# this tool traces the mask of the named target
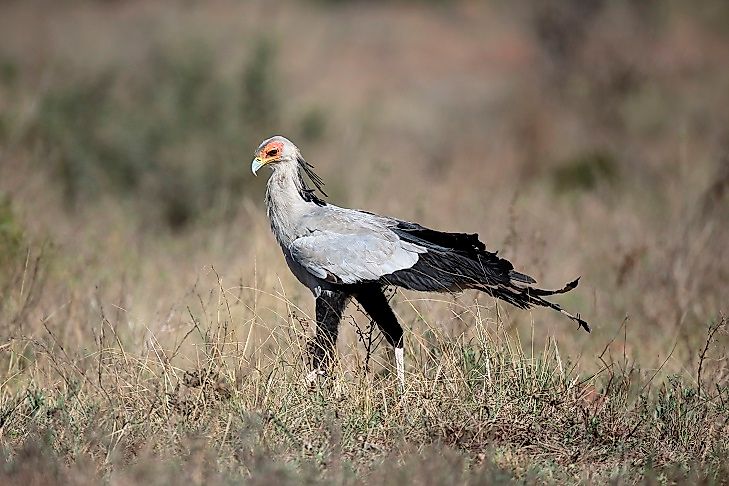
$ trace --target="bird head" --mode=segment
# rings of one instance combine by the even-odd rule
[[[274,136],[262,142],[254,153],[255,157],[252,162],[251,168],[254,175],[262,167],[268,165],[273,169],[277,164],[286,163],[297,163],[298,158],[300,157],[298,148],[289,140],[282,136]]]
[[[255,151],[255,156],[252,162],[251,168],[254,176],[260,168],[264,166],[269,166],[274,170],[278,167],[286,167],[293,170],[290,174],[295,174],[296,180],[302,190],[312,197],[314,190],[309,188],[303,178],[302,173],[306,175],[316,188],[323,196],[327,196],[326,192],[323,190],[324,182],[314,171],[312,165],[305,161],[297,147],[289,140],[282,136],[275,136],[263,141]],[[316,199],[322,203],[323,201]]]

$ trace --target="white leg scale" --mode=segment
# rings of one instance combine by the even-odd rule
[[[404,348],[400,347],[401,348],[395,347],[395,356],[397,377],[399,385],[401,390],[404,390],[405,385],[404,370]]]

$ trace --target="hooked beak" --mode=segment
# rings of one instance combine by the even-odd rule
[[[251,165],[251,169],[254,175],[256,175],[257,171],[263,166],[264,166],[266,162],[262,161],[259,157],[255,157],[253,160]]]

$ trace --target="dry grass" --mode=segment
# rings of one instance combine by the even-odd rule
[[[221,283],[206,293],[192,290],[187,331],[165,345],[151,331],[140,344],[99,305],[99,319],[91,329],[96,341],[81,349],[64,345],[50,318],[43,323],[46,336],[12,338],[3,348],[7,371],[2,404],[2,434],[8,462],[3,473],[11,481],[88,480],[102,478],[113,483],[168,482],[182,471],[197,483],[232,481],[243,476],[254,481],[329,481],[334,483],[383,482],[446,483],[450,477],[474,482],[503,480],[554,481],[634,481],[654,469],[661,477],[695,475],[718,481],[724,471],[729,394],[721,376],[701,374],[709,356],[715,354],[716,336],[727,333],[725,318],[710,327],[695,386],[686,375],[655,379],[660,370],[644,370],[626,357],[613,361],[603,353],[598,357],[603,366],[596,374],[585,374],[561,352],[555,339],[539,350],[508,335],[501,320],[489,321],[491,310],[478,303],[452,306],[470,326],[469,336],[448,337],[436,326],[411,336],[408,348],[409,366],[405,393],[397,393],[394,377],[387,372],[367,373],[358,353],[353,352],[355,363],[340,363],[332,375],[311,389],[304,384],[307,317],[290,301],[282,299],[273,319],[265,317],[266,310],[255,311],[260,290]]]
[[[169,483],[183,477],[197,484],[251,482],[412,483],[416,484],[526,482],[566,483],[725,482],[729,425],[726,298],[729,267],[727,120],[729,35],[720,19],[729,18],[720,1],[700,7],[649,7],[620,3],[544,2],[542,6],[399,3],[395,6],[320,2],[272,7],[265,3],[152,4],[133,2],[11,3],[0,6],[0,367],[0,480],[4,483]],[[291,135],[325,179],[334,202],[413,219],[444,229],[473,231],[550,287],[582,274],[581,286],[560,301],[589,319],[595,330],[589,336],[547,311],[520,312],[471,292],[455,297],[394,292],[393,304],[406,329],[407,390],[397,393],[386,346],[360,310],[352,306],[342,330],[336,371],[311,390],[304,385],[306,340],[312,331],[312,298],[289,274],[268,230],[261,199],[264,181],[247,176],[248,153],[271,131]]]

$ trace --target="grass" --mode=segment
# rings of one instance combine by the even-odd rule
[[[715,352],[715,338],[728,330],[726,318],[711,324],[694,382],[678,375],[657,380],[660,370],[641,370],[636,363],[599,356],[603,366],[590,375],[580,371],[580,362],[568,362],[553,339],[541,350],[525,345],[504,331],[504,323],[482,317],[489,311],[477,302],[463,309],[464,319],[473,330],[473,337],[450,339],[434,327],[426,340],[409,339],[406,391],[399,393],[387,363],[376,374],[366,372],[363,360],[350,367],[341,362],[330,375],[311,388],[304,384],[307,318],[289,300],[281,302],[290,312],[270,321],[253,310],[259,290],[221,284],[193,297],[200,305],[189,308],[188,333],[166,343],[153,333],[136,343],[102,306],[94,331],[95,341],[80,349],[63,342],[51,317],[44,323],[45,337],[12,339],[3,346],[5,377],[0,405],[0,425],[6,457],[3,478],[14,483],[53,478],[60,483],[79,475],[89,481],[146,481],[153,470],[156,482],[164,483],[187,470],[195,482],[248,480],[296,482],[324,480],[338,485],[363,481],[443,483],[454,477],[469,482],[526,481],[530,482],[635,481],[652,477],[702,477],[711,482],[721,482],[728,451],[724,438],[729,410],[729,389],[720,374],[700,375],[707,356]],[[248,335],[240,336],[239,322],[249,322]],[[252,333],[260,334],[254,345],[250,339]]]
[[[729,425],[726,283],[729,274],[726,133],[728,34],[717,19],[725,9],[638,6],[621,3],[527,7],[494,4],[399,2],[395,5],[287,4],[279,8],[223,0],[202,5],[80,2],[43,14],[36,3],[18,2],[0,6],[0,482],[4,484],[167,484],[184,479],[193,483],[470,484],[491,483],[725,483]],[[407,388],[398,392],[387,347],[360,308],[348,308],[332,374],[307,388],[307,343],[313,329],[312,297],[289,273],[269,231],[262,200],[264,180],[249,175],[250,154],[260,140],[276,131],[294,139],[327,182],[332,202],[389,214],[447,230],[473,232],[549,288],[582,274],[580,287],[559,300],[594,326],[589,336],[548,310],[519,311],[472,292],[457,296],[392,292],[392,303],[406,330]]]

